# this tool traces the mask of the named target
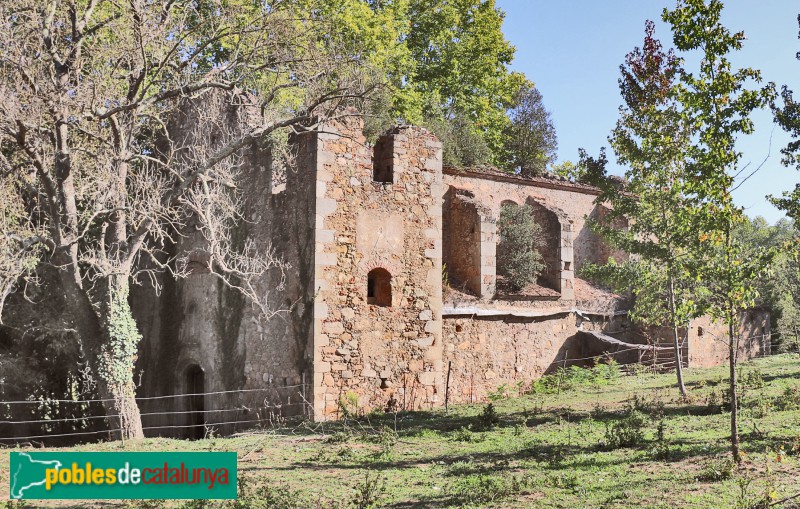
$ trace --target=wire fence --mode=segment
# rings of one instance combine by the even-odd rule
[[[163,436],[199,438],[221,434],[234,433],[244,427],[255,428],[283,423],[287,417],[292,415],[305,416],[310,415],[310,406],[304,395],[309,386],[304,384],[250,389],[198,392],[134,398],[140,407],[144,433],[149,436]],[[0,421],[0,444],[38,440],[71,441],[65,439],[114,438],[121,436],[122,419],[116,414],[82,415],[68,417],[13,418],[5,417]],[[112,398],[66,399],[45,398],[41,399],[0,401],[0,414],[13,415],[26,405],[32,408],[25,411],[35,413],[41,410],[45,414],[58,415],[62,406],[82,405],[91,407],[101,403],[114,402]],[[232,399],[248,398],[249,402],[230,405]],[[166,404],[173,408],[155,411],[148,410],[148,407],[160,407]],[[202,398],[202,407],[191,408],[198,398]]]
[[[311,388],[307,383],[285,386],[147,396],[135,398],[142,412],[143,431],[149,436],[162,436],[196,438],[234,433],[245,428],[273,428],[285,423],[288,416],[309,417],[313,415],[311,405],[305,396]],[[111,398],[75,399],[37,399],[0,401],[0,445],[39,440],[66,442],[91,438],[115,438],[121,435],[121,419],[115,414],[106,415],[102,404],[113,402]],[[661,373],[675,368],[674,350],[665,356],[663,350],[652,349],[652,357],[638,345],[622,348],[625,344],[618,344],[615,351],[606,351],[592,356],[570,357],[566,351],[563,358],[554,360],[547,369],[590,364],[612,359],[636,359],[631,362],[620,362],[629,372],[645,369]],[[777,345],[773,342],[776,332],[741,338],[748,348],[746,358],[752,359],[770,356]],[[73,410],[87,414],[63,417],[65,409],[75,405],[84,405]],[[450,388],[450,373],[448,368],[446,393]],[[33,414],[34,418],[18,417],[26,412]],[[91,416],[92,407],[100,414]],[[653,342],[652,347],[663,343]],[[197,406],[198,397],[203,402]]]

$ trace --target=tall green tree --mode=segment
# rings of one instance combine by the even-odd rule
[[[504,130],[503,166],[509,170],[520,173],[524,176],[536,176],[544,174],[547,167],[556,159],[557,141],[556,134],[550,113],[544,106],[542,95],[533,84],[526,84],[515,94],[513,107],[509,111],[509,123]]]
[[[681,106],[681,124],[690,127],[691,142],[685,149],[686,192],[695,202],[694,223],[699,232],[696,252],[701,259],[699,275],[710,289],[706,308],[713,317],[723,320],[728,327],[731,450],[735,462],[741,461],[738,425],[738,389],[736,369],[739,340],[739,319],[741,311],[755,304],[757,296],[753,281],[769,262],[765,256],[746,257],[742,246],[733,235],[733,230],[744,218],[743,210],[732,202],[735,175],[741,160],[741,153],[736,150],[736,137],[753,132],[752,112],[770,104],[775,94],[773,85],[759,85],[762,80],[760,71],[750,68],[734,69],[729,58],[730,54],[741,49],[745,38],[742,32],[731,33],[720,21],[723,5],[720,0],[679,0],[676,8],[663,10],[663,20],[670,24],[676,49],[685,52],[698,52],[701,57],[699,69],[694,73],[683,70],[672,93],[675,101]]]
[[[526,81],[523,75],[509,70],[515,50],[502,33],[503,12],[496,6],[495,0],[409,0],[408,17],[410,25],[405,41],[411,54],[412,64],[404,89],[413,91],[421,101],[397,111],[409,121],[425,120],[426,117],[443,115],[447,118],[465,116],[483,136],[493,155],[500,154],[503,144],[502,130],[508,123],[506,109],[512,106],[515,94]],[[441,111],[434,111],[431,107],[430,97]]]
[[[688,276],[692,259],[689,246],[693,241],[694,202],[687,194],[687,175],[684,154],[691,134],[681,117],[681,110],[672,93],[681,69],[681,63],[672,50],[665,52],[660,41],[654,37],[655,25],[650,20],[646,24],[643,46],[629,53],[620,67],[621,76],[619,84],[624,103],[620,108],[621,115],[610,139],[619,162],[627,167],[624,186],[596,171],[588,173],[582,178],[600,187],[602,191],[596,202],[609,204],[611,209],[604,221],[592,224],[612,245],[632,255],[632,261],[623,265],[611,264],[605,267],[589,267],[587,274],[613,281],[619,286],[636,288],[636,299],[632,317],[645,325],[666,326],[671,329],[676,361],[677,385],[682,395],[686,396],[682,365],[680,329],[699,313],[694,294],[697,290]],[[614,228],[620,218],[628,220],[628,229]]]

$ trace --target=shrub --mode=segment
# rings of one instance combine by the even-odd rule
[[[663,418],[659,422],[657,427],[655,443],[651,451],[654,459],[665,461],[671,460],[672,452],[669,442],[666,438],[665,427],[665,422]]]
[[[479,474],[473,474],[456,481],[449,486],[447,491],[460,505],[481,504],[497,502],[523,492],[531,483],[531,479],[526,476],[506,476]]]
[[[485,430],[489,430],[493,428],[500,422],[499,417],[494,407],[493,403],[488,403],[484,408],[482,414],[478,416],[477,420],[479,428]]]
[[[764,387],[764,381],[762,372],[759,369],[755,368],[747,371],[740,370],[739,377],[740,382],[743,387],[747,389],[760,389]]]
[[[381,426],[378,430],[378,432],[370,437],[371,441],[380,445],[380,451],[375,455],[376,459],[389,460],[391,459],[393,450],[399,438],[397,432],[386,426]]]
[[[298,509],[310,506],[310,500],[308,500],[299,492],[284,486],[265,485],[255,486],[242,478],[239,483],[239,493],[238,497],[233,504],[233,509]],[[192,506],[183,506],[187,509]]]
[[[485,436],[481,434],[475,433],[465,427],[461,427],[461,428],[453,432],[452,437],[451,437],[453,441],[470,443],[474,443],[481,442],[485,440]]]
[[[728,458],[720,458],[716,459],[713,459],[707,462],[697,477],[698,481],[711,482],[717,482],[730,479],[734,474],[736,466],[732,460]]]
[[[542,256],[539,251],[544,244],[541,227],[534,220],[532,206],[526,205],[521,207],[514,204],[504,204],[501,208],[497,224],[500,241],[497,248],[497,265],[498,273],[506,278],[513,289],[519,290],[536,280],[538,276],[545,267]]]
[[[644,440],[644,429],[647,423],[647,419],[645,415],[637,410],[631,410],[623,418],[615,422],[607,428],[605,437],[607,445],[612,448],[629,447],[640,445]]]
[[[795,410],[800,409],[800,388],[797,386],[790,386],[785,388],[782,394],[776,397],[775,402],[775,407],[781,411],[790,410]]]
[[[357,509],[369,509],[381,506],[380,502],[387,496],[386,478],[378,475],[370,476],[369,470],[365,474],[364,481],[359,483],[355,486],[356,492],[351,501],[353,506]]]

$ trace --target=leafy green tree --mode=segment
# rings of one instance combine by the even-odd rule
[[[497,265],[499,274],[505,277],[513,290],[520,290],[529,284],[535,282],[541,272],[545,268],[540,251],[544,244],[541,228],[534,220],[532,207],[528,205],[520,206],[509,202],[501,207],[497,225],[500,241],[497,248]]]
[[[473,167],[485,164],[491,160],[491,153],[482,133],[469,118],[459,114],[449,118],[441,116],[435,118],[429,117],[425,122],[426,127],[432,130],[443,144],[443,165],[454,167]]]
[[[623,265],[611,264],[602,268],[589,266],[584,270],[588,275],[614,281],[625,290],[635,288],[636,296],[632,317],[641,324],[671,327],[676,361],[677,384],[682,396],[686,396],[682,365],[680,327],[686,325],[699,311],[693,295],[696,290],[689,282],[689,267],[692,261],[689,246],[693,241],[693,201],[687,198],[684,152],[689,141],[689,132],[680,117],[680,109],[671,94],[681,67],[673,51],[664,51],[661,42],[654,37],[655,24],[650,20],[646,24],[643,46],[630,52],[621,66],[620,89],[624,102],[620,109],[621,114],[610,140],[620,163],[627,166],[625,185],[605,176],[604,163],[588,164],[587,155],[583,154],[585,172],[580,178],[599,187],[601,191],[596,203],[608,203],[611,209],[602,222],[595,222],[591,225],[614,246],[632,255],[633,261]],[[615,228],[615,221],[626,218],[630,226],[626,229]]]
[[[349,51],[381,71],[386,88],[368,108],[366,125],[368,137],[373,138],[397,122],[429,126],[445,143],[444,163],[451,165],[478,165],[491,163],[508,168],[508,132],[517,109],[531,102],[522,100],[535,89],[521,73],[509,71],[515,50],[502,33],[503,13],[493,0],[372,0],[298,0],[294,3],[305,13],[313,12],[329,22],[326,37],[334,37],[348,47]],[[544,150],[546,160],[551,155]]]
[[[731,452],[735,461],[740,462],[738,423],[738,398],[736,372],[739,339],[738,329],[740,312],[755,304],[757,295],[753,282],[766,268],[768,257],[763,254],[753,257],[744,256],[745,251],[733,234],[734,227],[743,221],[743,211],[733,203],[731,193],[741,156],[735,145],[737,136],[753,132],[752,112],[771,103],[775,94],[773,85],[747,87],[761,82],[761,72],[750,68],[733,69],[728,54],[740,50],[745,39],[743,32],[731,33],[720,21],[723,4],[718,0],[680,0],[674,10],[664,9],[663,20],[671,25],[675,47],[682,52],[698,51],[702,57],[698,72],[681,71],[679,82],[671,93],[680,107],[681,125],[689,127],[690,142],[685,148],[686,193],[694,202],[693,222],[699,232],[695,251],[700,259],[699,275],[710,290],[706,308],[713,317],[724,320],[728,327],[729,365],[731,408]]]
[[[510,171],[517,172],[524,176],[538,176],[544,174],[548,165],[556,159],[557,141],[555,129],[548,111],[544,107],[541,93],[533,85],[529,84],[521,88],[515,95],[513,107],[509,111],[509,123],[504,130],[504,157],[503,166]]]
[[[503,128],[509,123],[506,111],[513,103],[514,96],[525,82],[524,75],[508,70],[516,49],[505,39],[502,30],[503,14],[494,0],[408,0],[408,18],[410,25],[405,41],[411,55],[412,65],[403,88],[404,97],[413,96],[418,100],[396,105],[398,114],[410,122],[424,121],[428,118],[465,116],[482,134],[493,155],[493,163],[503,147]],[[434,99],[439,111],[430,108],[430,98]]]

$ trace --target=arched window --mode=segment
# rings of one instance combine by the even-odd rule
[[[205,436],[205,389],[204,372],[201,367],[196,364],[192,364],[186,369],[185,378],[187,399],[189,413],[187,414],[188,418],[187,438],[194,439],[203,439]]]
[[[391,275],[386,269],[380,268],[375,268],[368,273],[367,280],[367,303],[373,305],[387,307],[391,306],[392,299],[391,290]]]

